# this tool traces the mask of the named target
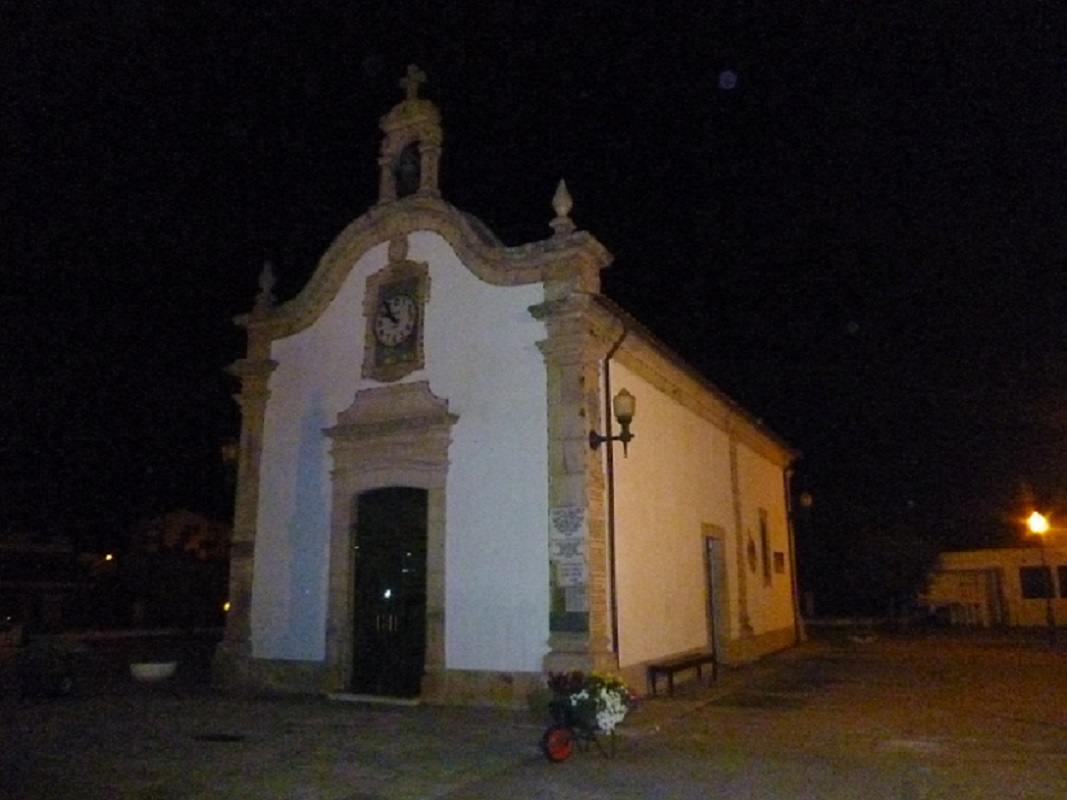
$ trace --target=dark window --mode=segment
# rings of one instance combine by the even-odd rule
[[[395,167],[396,194],[398,200],[415,194],[419,190],[421,181],[421,156],[418,142],[412,142],[403,149],[399,155]]]
[[[1057,566],[1057,577],[1059,589],[1059,597],[1067,597],[1067,566]]]
[[[1019,571],[1022,595],[1023,599],[1036,599],[1047,598],[1051,596],[1051,574],[1048,566],[1038,567],[1021,567]]]

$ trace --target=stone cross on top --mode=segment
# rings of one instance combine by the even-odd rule
[[[416,65],[412,64],[407,67],[407,71],[405,77],[400,80],[400,86],[405,92],[407,100],[414,100],[418,98],[419,85],[427,81],[427,76]]]

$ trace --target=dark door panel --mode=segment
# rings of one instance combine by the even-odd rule
[[[355,584],[354,649],[352,688],[358,693],[410,697],[420,693],[425,656],[426,620],[426,490],[393,487],[365,492],[357,498],[355,539],[356,559]]]

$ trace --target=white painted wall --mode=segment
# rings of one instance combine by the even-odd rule
[[[461,263],[452,248],[438,234],[423,232],[409,236],[409,259],[429,264],[430,285],[425,334],[426,368],[405,380],[428,380],[434,395],[446,399],[459,420],[452,430],[446,502],[446,664],[449,669],[539,670],[548,635],[548,572],[546,552],[547,465],[546,381],[543,358],[535,343],[545,337],[544,326],[532,318],[527,309],[543,299],[541,286],[497,287],[482,283]],[[385,265],[385,245],[367,251],[353,267],[336,299],[310,328],[272,345],[272,357],[280,363],[270,379],[271,396],[266,414],[252,614],[253,650],[257,658],[316,660],[324,658],[330,498],[328,443],[322,433],[352,401],[357,391],[382,384],[360,378],[364,339],[363,294],[367,276]]]
[[[664,394],[618,362],[611,363],[612,394],[625,387],[638,398],[629,456],[623,459],[621,446],[615,445],[616,565],[620,638],[619,653],[622,667],[670,654],[708,645],[704,528],[715,525],[725,531],[724,550],[728,597],[726,638],[733,639],[739,635],[736,525],[730,469],[730,442],[728,434]],[[764,586],[761,569],[747,573],[748,609],[755,634],[792,625],[792,596],[783,470],[739,444],[738,459],[742,505],[742,528],[751,530],[759,548],[759,509],[766,510],[772,550],[786,552],[786,573],[772,573],[771,586]]]
[[[743,536],[752,538],[756,546],[757,558],[754,572],[748,564],[746,556],[748,607],[749,620],[755,635],[789,627],[794,624],[792,573],[792,559],[789,553],[789,540],[784,471],[741,443],[738,448],[738,460],[742,505],[742,520]],[[763,570],[760,528],[760,510],[766,513],[769,545],[767,557],[770,561],[770,580],[766,581]],[[774,552],[782,553],[785,572],[774,572]]]
[[[620,445],[615,445],[616,573],[618,583],[619,645],[620,667],[707,644],[707,623],[704,602],[705,569],[702,524],[718,525],[729,531],[733,529],[727,436],[616,362],[611,365],[612,394],[625,387],[638,398],[629,456],[623,459]],[[727,557],[732,559],[732,547],[726,546]]]
[[[331,507],[329,444],[322,431],[335,423],[338,412],[350,405],[363,381],[359,378],[363,357],[364,323],[362,304],[366,276],[386,265],[386,245],[379,245],[360,257],[332,303],[312,326],[292,336],[272,343],[271,358],[279,363],[269,381],[270,396],[265,416],[251,614],[253,657],[274,659],[321,660],[325,655],[325,626],[327,583],[327,561]]]

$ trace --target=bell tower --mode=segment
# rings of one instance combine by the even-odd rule
[[[419,86],[426,81],[426,75],[416,65],[409,65],[406,75],[399,83],[406,97],[381,119],[380,126],[384,134],[379,157],[380,173],[380,189],[379,206],[413,195],[439,197],[438,177],[442,138],[439,110],[431,101],[418,97]]]

